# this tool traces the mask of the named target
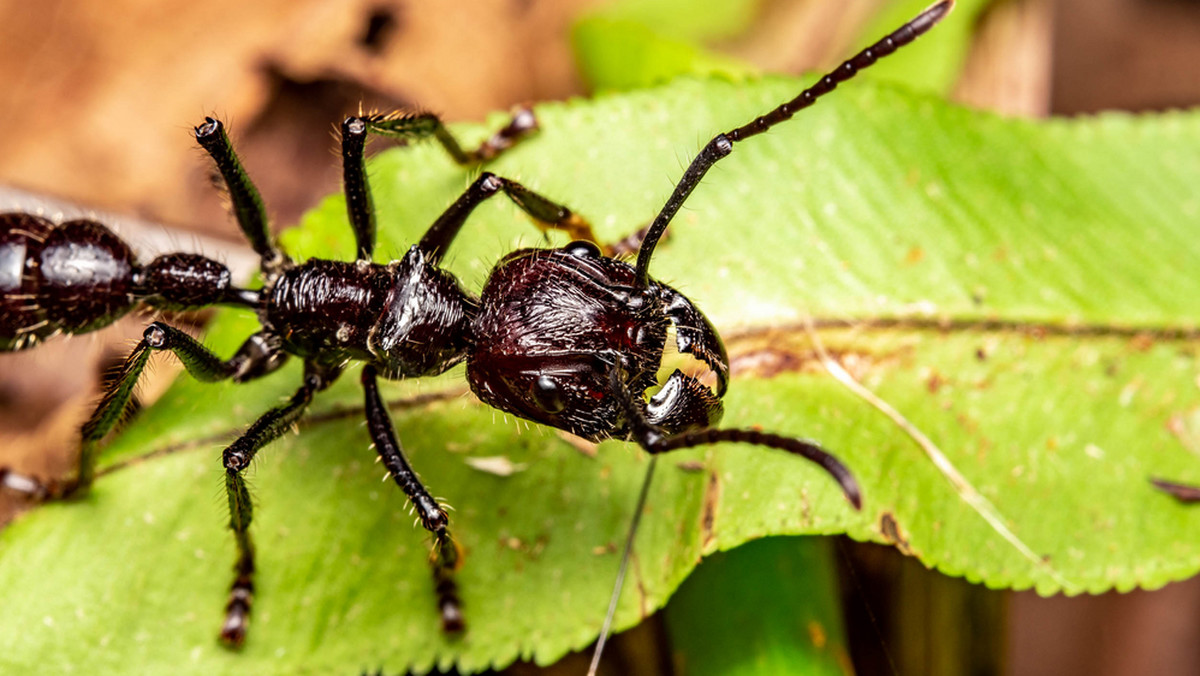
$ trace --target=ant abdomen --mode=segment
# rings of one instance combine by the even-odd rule
[[[0,350],[17,350],[32,344],[54,330],[45,319],[45,312],[38,302],[34,278],[26,274],[26,261],[37,258],[46,237],[52,229],[52,224],[38,217],[28,214],[13,213],[4,216],[0,230]]]
[[[0,348],[7,350],[22,349],[55,332],[80,333],[97,329],[109,324],[134,307],[135,267],[132,251],[120,238],[99,223],[86,220],[70,221],[56,226],[41,217],[28,214],[7,214],[0,217],[0,316]]]
[[[183,309],[223,302],[230,289],[230,273],[223,264],[195,254],[171,254],[159,257],[145,267],[140,267],[130,246],[104,225],[90,220],[75,220],[56,225],[44,218],[29,213],[0,214],[0,351],[22,350],[55,333],[79,334],[105,327],[142,303],[162,308]]]

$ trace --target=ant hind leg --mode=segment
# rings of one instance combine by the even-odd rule
[[[230,378],[242,382],[270,373],[284,363],[287,355],[279,351],[275,340],[264,332],[251,336],[230,360],[222,360],[197,341],[178,329],[161,322],[153,322],[146,329],[141,340],[124,362],[93,412],[81,428],[81,443],[75,476],[69,479],[44,481],[0,467],[0,487],[33,501],[43,501],[67,498],[87,490],[95,478],[96,459],[100,443],[124,415],[137,382],[153,351],[173,351],[191,375],[200,381],[213,382]]]
[[[260,193],[249,177],[238,158],[221,122],[213,117],[206,117],[205,123],[194,128],[196,140],[211,156],[224,180],[236,219],[242,231],[261,260],[261,270],[269,277],[275,275],[288,264],[289,259],[276,245],[271,237],[266,210]]]

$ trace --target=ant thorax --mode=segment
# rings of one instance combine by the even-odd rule
[[[469,314],[475,303],[452,275],[430,263],[424,252],[414,246],[400,260],[384,265],[359,261],[354,263],[314,259],[284,269],[267,292],[261,315],[264,326],[281,337],[287,352],[337,365],[351,359],[374,363],[383,376],[391,379],[432,375],[443,372],[463,359],[469,343]]]

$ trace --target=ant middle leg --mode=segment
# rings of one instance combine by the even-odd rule
[[[82,427],[80,448],[75,475],[69,479],[44,481],[0,467],[0,487],[35,501],[62,499],[86,491],[95,479],[95,466],[100,443],[124,415],[137,382],[147,363],[152,352],[170,350],[177,356],[191,375],[200,381],[213,382],[231,378],[237,382],[244,382],[272,372],[283,364],[288,355],[280,351],[277,340],[265,332],[250,336],[230,360],[222,360],[197,341],[178,329],[161,322],[154,322],[146,328],[142,339],[126,359],[96,408]]]
[[[331,385],[340,373],[340,367],[326,368],[308,361],[305,366],[304,384],[296,391],[288,402],[269,410],[261,416],[236,440],[223,451],[222,459],[225,470],[225,484],[230,514],[229,525],[235,537],[237,556],[234,567],[235,573],[219,635],[221,642],[233,647],[241,646],[245,639],[254,592],[255,548],[249,530],[253,515],[253,507],[248,488],[242,473],[250,464],[260,449],[292,427],[304,413],[316,393]]]
[[[434,541],[431,562],[443,631],[450,633],[461,632],[465,627],[454,574],[460,563],[460,552],[449,533],[449,518],[445,510],[430,494],[411,467],[397,439],[385,405],[377,389],[377,372],[373,366],[365,365],[361,377],[365,395],[365,409],[369,430],[376,450],[392,478],[409,499],[416,511],[423,527],[433,535]]]
[[[491,160],[525,136],[537,129],[536,119],[531,110],[522,108],[515,114],[509,124],[497,132],[473,151],[464,151],[436,114],[350,116],[343,121],[341,129],[343,181],[349,219],[357,240],[357,255],[359,259],[370,260],[374,249],[376,227],[374,208],[364,162],[365,145],[368,133],[402,140],[426,138],[432,136],[441,144],[455,161],[462,165],[473,165]]]
[[[527,135],[537,130],[537,120],[531,109],[519,108],[509,123],[475,149],[470,151],[464,150],[437,115],[429,112],[404,115],[369,115],[350,118],[346,121],[359,120],[365,125],[366,132],[401,140],[418,140],[433,136],[456,162],[462,165],[471,165],[492,160]]]

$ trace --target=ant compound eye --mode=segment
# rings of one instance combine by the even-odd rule
[[[599,247],[593,242],[582,240],[576,240],[567,245],[562,249],[568,254],[579,257],[587,257],[598,258],[602,256]]]
[[[557,413],[563,410],[565,406],[561,391],[557,383],[550,377],[543,375],[535,381],[532,394],[535,401],[540,408],[549,413]]]

